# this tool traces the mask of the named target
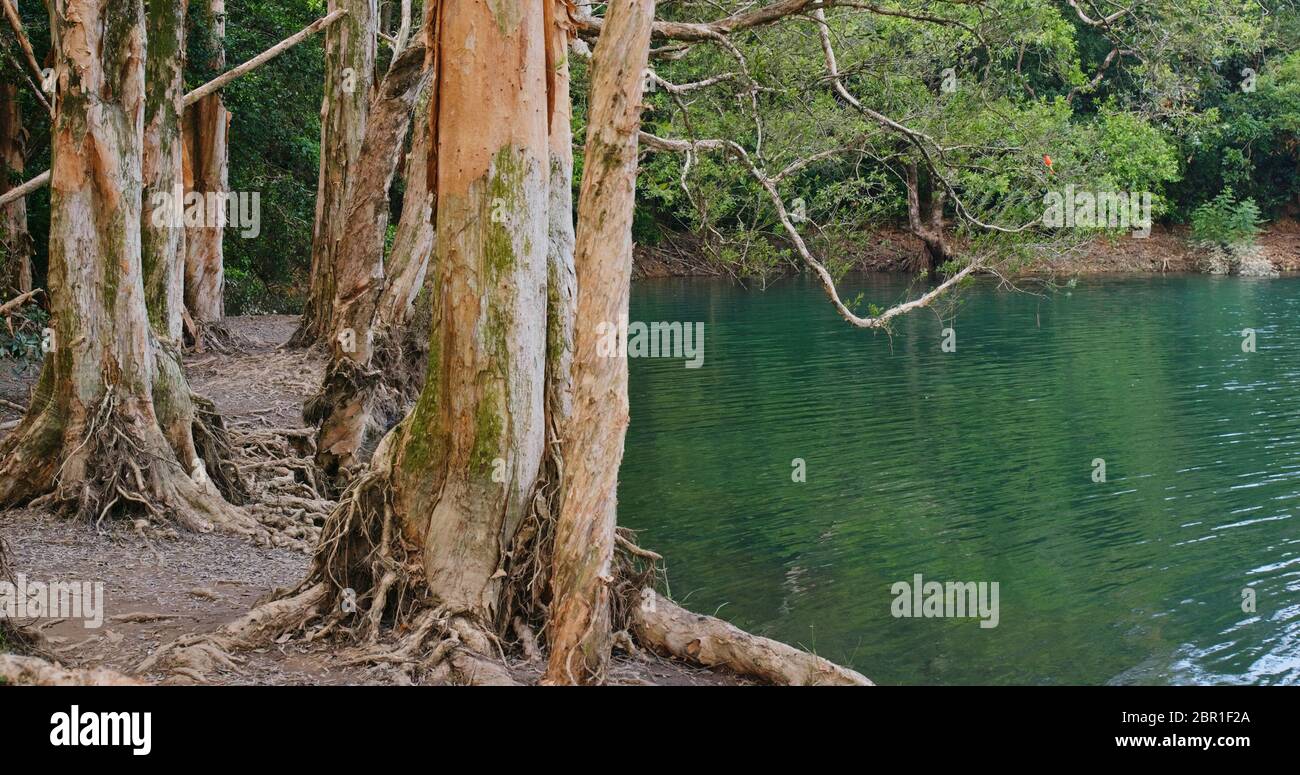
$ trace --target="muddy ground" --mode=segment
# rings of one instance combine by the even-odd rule
[[[0,534],[9,546],[14,571],[32,581],[99,581],[104,583],[103,626],[88,630],[81,621],[47,619],[27,623],[44,635],[47,650],[65,667],[108,667],[133,676],[140,662],[160,646],[181,635],[212,632],[279,588],[292,587],[305,576],[309,561],[309,540],[293,546],[271,546],[233,535],[138,531],[133,526],[111,525],[100,529],[32,508],[0,510]],[[263,316],[228,319],[236,349],[189,354],[185,361],[193,389],[211,398],[233,430],[302,428],[301,405],[319,383],[325,362],[318,353],[281,347],[297,325],[295,316]],[[407,684],[421,679],[387,666],[343,665],[337,644],[320,643],[307,646],[291,641],[241,655],[240,672],[220,672],[212,682],[226,684]],[[619,654],[611,670],[611,684],[698,684],[735,683],[731,679],[642,653],[638,658]],[[38,365],[21,366],[10,360],[0,360],[0,436],[19,418],[37,374]],[[511,664],[517,681],[532,682],[540,675],[540,664]],[[152,682],[186,682],[183,677],[158,673],[139,677]]]

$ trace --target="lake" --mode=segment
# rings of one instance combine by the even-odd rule
[[[1255,280],[1193,276],[1081,279],[1075,287],[1006,291],[984,282],[962,292],[958,309],[917,311],[897,320],[891,335],[854,329],[837,317],[817,284],[800,277],[760,290],[702,279],[646,280],[633,285],[630,320],[704,322],[706,333],[702,367],[688,370],[680,358],[631,358],[631,422],[621,474],[619,522],[640,531],[640,544],[666,555],[671,595],[695,611],[718,615],[754,632],[798,644],[887,684],[1300,683],[1300,344],[1300,279]],[[998,626],[981,628],[978,617],[896,617],[896,585],[919,575],[927,581],[998,583]],[[840,295],[886,306],[905,297],[908,279],[873,274],[844,280]],[[1254,352],[1244,352],[1244,328],[1254,330]]]

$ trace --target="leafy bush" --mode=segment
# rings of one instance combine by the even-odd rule
[[[41,343],[43,330],[49,323],[48,312],[32,303],[25,308],[15,313],[8,319],[7,325],[0,326],[0,359],[7,358],[17,360],[39,360],[42,356]]]
[[[1193,237],[1202,250],[1199,262],[1201,270],[1211,274],[1235,274],[1243,276],[1275,276],[1277,272],[1255,244],[1259,229],[1260,210],[1252,198],[1237,201],[1232,188],[1225,188],[1219,195],[1197,207],[1192,214]]]
[[[1203,246],[1218,246],[1227,249],[1247,248],[1253,245],[1259,232],[1260,210],[1252,198],[1238,201],[1232,188],[1226,188],[1212,200],[1197,207],[1192,214],[1192,228],[1194,239]]]

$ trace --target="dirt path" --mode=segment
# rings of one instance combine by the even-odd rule
[[[295,585],[305,574],[310,557],[300,548],[259,546],[245,538],[219,534],[144,534],[120,525],[98,534],[92,527],[28,508],[0,512],[0,533],[10,546],[15,573],[26,574],[27,579],[104,582],[103,625],[90,630],[80,621],[43,620],[37,623],[59,660],[68,666],[107,666],[129,674],[157,646],[183,634],[210,631],[248,611],[258,599],[278,588]],[[292,332],[297,318],[285,316],[229,319],[229,323],[240,344],[240,351],[195,353],[186,358],[187,372],[195,391],[212,399],[231,428],[302,428],[301,404],[321,378],[323,358],[307,351],[278,349]],[[324,649],[311,652],[292,646],[277,647],[246,656],[243,674],[222,675],[223,683],[387,683],[397,679],[383,671],[335,667]],[[38,369],[7,369],[0,381],[0,398],[23,405]],[[16,419],[19,414],[4,404],[3,420]]]
[[[35,509],[0,510],[0,535],[9,545],[14,572],[32,581],[103,582],[103,624],[91,630],[80,620],[42,620],[35,622],[59,661],[69,667],[104,666],[129,674],[156,648],[183,634],[211,632],[248,611],[259,600],[279,588],[294,586],[308,571],[310,539],[288,546],[260,545],[246,538],[220,534],[177,534],[172,531],[141,533],[126,525],[102,531]],[[285,437],[285,432],[303,428],[301,405],[320,382],[325,362],[318,353],[280,348],[293,331],[298,318],[283,315],[228,319],[240,349],[192,354],[186,357],[186,370],[195,391],[212,399],[236,438]],[[406,684],[414,678],[388,666],[343,666],[330,643],[307,646],[292,642],[241,655],[241,673],[222,673],[217,680],[229,684]],[[611,684],[702,684],[735,683],[732,679],[653,657],[639,659],[619,657],[611,667]],[[308,493],[288,494],[302,482],[291,482],[278,488],[255,487],[255,502],[248,506],[265,523],[278,519],[294,529],[310,528],[311,515],[297,514]],[[15,368],[14,361],[0,361],[0,426],[21,416],[11,405],[25,406],[39,367]],[[263,480],[277,474],[254,459],[264,440],[247,446],[250,479]],[[540,675],[540,665],[511,665],[517,680],[531,682]],[[169,675],[144,675],[145,680],[162,681]]]

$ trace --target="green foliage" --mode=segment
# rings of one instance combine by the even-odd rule
[[[261,234],[257,239],[243,239],[238,228],[227,228],[224,243],[227,314],[298,312],[307,285],[319,163],[320,121],[324,35],[319,33],[267,64],[236,80],[223,93],[232,116],[229,134],[229,187],[231,191],[260,192]],[[244,62],[328,12],[322,0],[230,0],[227,5],[226,46],[229,66]],[[190,13],[187,87],[197,86],[214,75],[207,63],[204,29],[207,23],[202,14]]]
[[[22,361],[38,362],[44,356],[41,349],[42,333],[49,323],[49,316],[46,310],[33,304],[29,304],[20,311],[13,314],[8,320],[7,325],[0,326],[0,359],[12,359]]]
[[[657,73],[672,84],[691,84],[727,72],[734,77],[680,96],[656,89],[646,95],[645,130],[662,136],[730,139],[742,145],[769,175],[798,159],[825,155],[779,183],[788,210],[798,201],[806,210],[800,229],[828,263],[843,255],[854,234],[878,233],[884,224],[907,225],[906,165],[934,163],[947,182],[923,181],[921,188],[948,192],[944,219],[970,249],[1022,261],[1041,251],[1043,236],[1015,229],[1042,214],[1043,194],[1070,184],[1087,191],[1151,192],[1154,216],[1182,219],[1210,191],[1232,184],[1275,210],[1297,192],[1297,131],[1300,126],[1300,69],[1294,8],[1265,13],[1258,4],[1233,0],[1152,0],[1104,28],[1084,24],[1066,4],[1027,0],[992,0],[976,8],[953,3],[924,8],[929,21],[854,8],[826,12],[845,87],[865,105],[910,127],[926,139],[927,155],[919,155],[916,144],[862,116],[832,92],[814,25],[793,22],[761,27],[731,37],[744,63],[722,46],[696,45],[679,58],[651,62]],[[719,153],[650,153],[643,159],[638,186],[637,238],[685,230],[703,237],[713,258],[733,271],[767,271],[770,261],[740,261],[739,256],[765,256],[750,246],[761,238],[780,244],[787,238],[766,195],[741,165]],[[682,22],[710,19],[739,5],[684,1],[661,14]],[[1257,92],[1241,91],[1239,79],[1226,78],[1264,55],[1277,66],[1261,66]],[[857,146],[859,153],[829,155],[843,146]]]
[[[1193,211],[1191,218],[1193,237],[1201,244],[1235,248],[1248,247],[1255,242],[1259,229],[1260,211],[1253,199],[1237,200],[1232,189],[1228,188],[1213,199],[1202,204]]]

